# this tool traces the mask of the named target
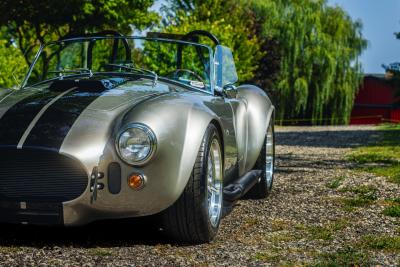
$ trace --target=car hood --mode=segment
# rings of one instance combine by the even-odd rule
[[[0,99],[1,99],[11,92],[13,92],[9,89],[6,89],[0,88]]]
[[[165,94],[174,89],[170,85],[161,83],[155,84],[151,80],[145,79],[128,80],[123,78],[107,78],[102,77],[82,80],[58,80],[38,86],[15,91],[0,98],[0,147],[29,148],[39,148],[60,151],[65,141],[72,142],[69,136],[74,134],[79,140],[79,135],[95,134],[104,135],[109,134],[112,125],[122,113],[139,102],[158,95]],[[77,137],[74,128],[79,129]],[[93,128],[97,131],[101,130],[101,132],[93,132]]]

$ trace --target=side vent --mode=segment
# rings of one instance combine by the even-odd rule
[[[119,164],[115,162],[111,163],[110,163],[108,167],[108,188],[111,194],[118,194],[121,190],[121,168]]]
[[[51,91],[62,92],[72,88],[77,87],[80,91],[87,92],[102,92],[105,90],[109,90],[115,88],[120,85],[128,81],[124,78],[118,78],[100,79],[84,78],[86,79],[74,80],[65,79],[63,80],[56,80],[50,85],[49,90]]]

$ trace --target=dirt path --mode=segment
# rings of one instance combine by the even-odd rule
[[[383,250],[373,246],[377,238],[400,236],[400,220],[382,215],[386,199],[400,197],[399,185],[389,183],[383,178],[351,170],[353,166],[343,159],[345,155],[352,147],[378,139],[380,133],[374,127],[318,127],[312,128],[286,127],[277,129],[277,171],[273,194],[266,200],[241,200],[234,211],[224,220],[217,240],[210,244],[191,246],[172,244],[160,238],[159,234],[146,226],[146,221],[133,224],[129,222],[120,222],[116,224],[99,224],[77,229],[58,229],[6,226],[0,228],[0,264],[5,265],[60,265],[65,266],[134,265],[138,266],[193,265],[257,266],[262,265],[311,265],[330,262],[342,265],[353,262],[363,265],[378,264],[386,266],[400,265],[399,249]],[[371,201],[358,206],[359,194],[374,194]]]

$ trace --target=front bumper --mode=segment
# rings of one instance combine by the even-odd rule
[[[43,225],[56,225],[75,226],[84,225],[97,220],[110,219],[127,218],[143,216],[155,214],[167,208],[170,202],[172,195],[159,194],[159,189],[148,184],[144,188],[139,191],[135,191],[129,188],[125,181],[121,186],[121,190],[118,194],[113,194],[109,191],[107,175],[97,182],[102,185],[103,189],[97,191],[97,199],[93,199],[94,192],[88,187],[80,197],[71,201],[61,203],[55,202],[22,201],[6,200],[0,200],[0,222],[5,223]]]
[[[27,172],[21,170],[26,168],[21,161],[18,165],[11,166],[9,171],[0,171],[0,183],[4,187],[0,189],[0,222],[23,224],[63,225],[70,226],[83,225],[97,220],[108,219],[126,218],[151,215],[158,213],[167,208],[176,201],[181,193],[177,183],[176,175],[170,175],[164,172],[161,176],[157,164],[139,169],[127,165],[119,161],[114,153],[105,153],[96,165],[79,160],[71,155],[60,155],[60,161],[73,160],[76,168],[75,172],[66,172],[64,164],[52,162],[54,176],[46,171],[51,168],[42,163],[57,157],[54,152],[30,151],[30,158],[26,161],[31,169]],[[128,176],[133,173],[139,173],[147,177],[146,185],[138,191],[131,189],[128,184]],[[18,157],[24,158],[25,154],[16,156],[8,161],[9,165],[18,161]],[[37,164],[39,155],[43,158],[41,164]],[[72,176],[77,175],[79,168],[81,172],[81,178]],[[8,151],[2,154],[9,156],[14,154]],[[71,189],[75,190],[76,195],[70,195]],[[74,199],[65,201],[66,196]],[[95,181],[98,189],[94,190]],[[13,169],[18,171],[12,173]],[[40,184],[35,182],[40,180]],[[25,178],[21,176],[30,176]]]

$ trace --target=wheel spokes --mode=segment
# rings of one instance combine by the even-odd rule
[[[272,183],[274,168],[274,146],[273,129],[271,125],[268,128],[266,137],[265,152],[265,174],[267,186],[270,187]]]
[[[210,151],[208,156],[207,177],[208,210],[209,216],[210,221],[213,226],[217,226],[221,215],[222,205],[222,170],[221,153],[219,144],[216,138],[211,143]]]

